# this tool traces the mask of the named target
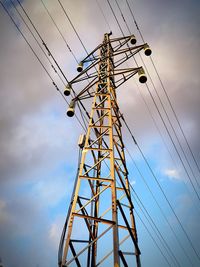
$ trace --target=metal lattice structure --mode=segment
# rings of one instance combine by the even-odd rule
[[[105,33],[102,44],[96,47],[79,65],[77,70],[81,73],[69,83],[65,90],[65,95],[69,95],[74,85],[79,82],[89,81],[84,88],[73,98],[67,113],[70,117],[74,115],[75,103],[87,98],[93,98],[92,108],[86,135],[83,134],[79,144],[82,149],[80,163],[66,222],[62,234],[59,251],[59,266],[81,266],[85,267],[102,266],[141,266],[140,261],[140,253],[134,215],[134,208],[130,193],[129,182],[123,143],[121,118],[122,118],[117,101],[116,89],[133,76],[138,73],[140,82],[146,82],[147,78],[142,67],[132,68],[118,68],[123,64],[141,50],[144,49],[146,55],[151,55],[151,50],[147,44],[136,46],[129,46],[129,44],[136,44],[135,35],[118,38],[110,39],[111,33]],[[84,64],[88,66],[83,70]]]

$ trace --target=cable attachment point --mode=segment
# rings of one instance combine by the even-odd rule
[[[83,68],[83,62],[81,61],[78,65],[77,70],[78,72],[82,72]]]
[[[75,110],[75,102],[76,104],[75,100],[71,100],[69,107],[66,114],[68,115],[66,116],[73,117],[74,116]]]
[[[152,54],[152,50],[150,48],[148,44],[144,44],[144,52],[146,56],[150,56]]]
[[[70,83],[68,83],[65,88],[64,93],[65,96],[69,96],[71,92],[72,88]]]
[[[135,45],[137,41],[135,35],[131,35],[130,42],[132,45]]]
[[[143,68],[144,67],[140,67],[139,71],[138,69],[139,81],[141,83],[146,83],[147,79],[147,75],[146,77],[145,72]]]

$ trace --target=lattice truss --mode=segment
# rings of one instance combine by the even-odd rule
[[[117,102],[116,89],[133,76],[138,73],[140,82],[146,82],[147,78],[142,67],[130,68],[120,68],[127,60],[143,49],[146,55],[151,55],[151,50],[147,44],[135,46],[129,46],[129,44],[135,44],[136,40],[134,35],[120,38],[110,39],[111,33],[104,35],[104,39],[101,45],[97,46],[79,65],[77,69],[80,73],[67,86],[64,93],[69,95],[77,83],[86,82],[83,88],[71,101],[67,114],[73,117],[76,102],[80,101],[87,98],[93,98],[92,108],[86,135],[82,139],[82,152],[78,174],[66,222],[61,239],[59,253],[59,266],[86,266],[90,267],[95,266],[140,266],[140,251],[138,245],[138,241],[134,216],[134,208],[130,193],[128,175],[124,150],[124,146],[121,128],[122,127],[121,120],[122,115]],[[86,66],[85,70],[82,66]]]

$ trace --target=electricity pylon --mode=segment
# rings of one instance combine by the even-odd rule
[[[68,116],[73,116],[75,111],[75,104],[87,98],[93,98],[92,108],[86,135],[82,135],[79,141],[79,145],[82,150],[80,162],[69,209],[66,221],[61,238],[58,259],[60,267],[68,266],[91,267],[103,265],[117,267],[122,266],[141,266],[140,259],[140,253],[134,215],[134,208],[130,192],[128,174],[126,163],[122,133],[121,115],[118,104],[116,92],[117,88],[133,76],[139,73],[139,82],[144,83],[147,79],[142,67],[130,68],[118,68],[122,65],[130,58],[143,49],[146,55],[151,55],[151,50],[147,44],[130,47],[129,43],[132,45],[136,43],[135,35],[118,38],[110,39],[111,33],[106,33],[102,43],[98,46],[79,64],[77,70],[81,73],[67,84],[64,94],[69,95],[72,91],[74,92],[73,86],[78,83],[87,81],[82,90],[74,96],[67,111]]]

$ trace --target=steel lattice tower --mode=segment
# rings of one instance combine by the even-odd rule
[[[70,117],[74,115],[75,103],[84,99],[93,97],[92,109],[90,114],[88,127],[86,135],[82,135],[79,144],[82,149],[80,163],[72,197],[66,221],[61,238],[59,252],[59,266],[80,266],[84,267],[105,266],[128,266],[130,261],[132,266],[140,267],[140,253],[134,215],[134,208],[130,193],[129,182],[123,143],[121,118],[122,118],[117,101],[116,89],[134,75],[138,73],[140,82],[146,82],[147,78],[142,67],[119,69],[119,66],[124,64],[127,60],[143,49],[146,55],[151,55],[151,50],[147,44],[131,47],[127,43],[135,44],[136,40],[134,35],[120,38],[110,39],[111,33],[106,33],[102,43],[93,50],[79,65],[77,70],[81,73],[71,81],[67,86],[65,90],[65,95],[69,95],[72,90],[72,86],[76,83],[88,80],[88,83],[81,92],[74,97],[67,112]],[[86,69],[82,70],[85,63],[87,65]],[[95,90],[91,90],[95,85]]]

